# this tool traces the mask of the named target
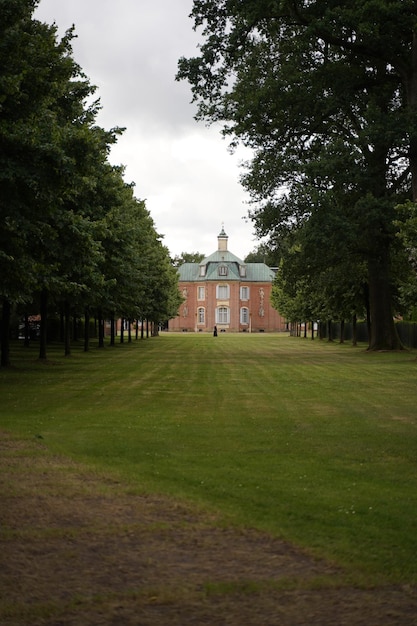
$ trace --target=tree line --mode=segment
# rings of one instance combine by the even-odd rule
[[[176,271],[171,263],[168,250],[163,244],[144,201],[135,198],[133,185],[125,183],[123,166],[112,166],[108,160],[110,149],[122,132],[122,128],[102,129],[96,121],[101,102],[94,97],[95,89],[72,57],[73,27],[59,40],[56,25],[49,25],[34,19],[33,14],[38,2],[34,0],[5,0],[0,3],[0,292],[2,310],[1,325],[1,366],[10,365],[10,327],[13,317],[36,313],[41,315],[39,357],[46,359],[48,314],[60,312],[65,320],[65,351],[69,352],[70,316],[83,316],[86,322],[85,349],[88,349],[88,326],[91,315],[98,319],[99,343],[103,340],[103,320],[121,317],[131,320],[144,320],[156,324],[176,314],[180,301]]]
[[[242,183],[251,196],[252,207],[249,213],[258,235],[268,239],[261,252],[274,259],[279,269],[274,289],[273,304],[290,320],[341,320],[365,316],[369,324],[369,350],[402,348],[394,323],[395,315],[410,316],[417,303],[416,259],[417,223],[417,6],[414,0],[279,0],[272,2],[221,0],[194,0],[191,16],[204,39],[197,57],[179,59],[177,80],[187,79],[198,107],[197,119],[222,125],[224,135],[230,138],[232,149],[239,141],[252,150],[253,156],[243,169]]]

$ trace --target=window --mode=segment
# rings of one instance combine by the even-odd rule
[[[205,276],[206,272],[206,266],[204,265],[200,265],[200,276]]]
[[[219,265],[218,270],[219,277],[220,276],[227,276],[228,274],[228,269],[226,265]]]
[[[240,265],[239,268],[240,276],[242,277],[246,277],[246,266],[242,265]]]
[[[198,310],[198,324],[204,324],[205,322],[205,310],[203,307],[199,307]]]
[[[199,286],[197,296],[198,300],[205,300],[205,287],[203,286],[204,287]]]
[[[230,309],[227,307],[218,307],[216,310],[216,323],[219,324],[228,324],[230,321]]]
[[[249,309],[246,307],[242,307],[240,311],[240,320],[241,324],[245,324],[245,325],[249,324]]]
[[[245,286],[241,286],[243,287],[240,287],[240,299],[243,300],[249,300],[249,287]]]
[[[216,297],[218,300],[222,300],[229,299],[229,285],[217,285],[216,288]]]

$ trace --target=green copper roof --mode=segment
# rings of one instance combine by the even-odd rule
[[[259,282],[273,282],[276,273],[263,263],[245,263],[229,252],[221,251],[217,251],[202,261],[201,264],[193,263],[185,263],[178,268],[179,276],[179,280],[185,282],[224,281]],[[227,269],[225,275],[219,274],[219,265],[225,266]],[[205,265],[205,275],[200,275],[200,269],[201,265]],[[240,271],[242,265],[246,270],[246,275],[242,275]]]
[[[222,251],[218,250],[212,254],[204,259],[201,263],[202,265],[206,265],[207,263],[212,262],[218,263],[223,261],[228,262],[236,263],[239,265],[245,265],[244,261],[243,261],[229,251]]]
[[[218,237],[218,249],[213,253],[202,260],[201,263],[185,263],[178,268],[179,280],[183,282],[227,281],[252,282],[273,282],[276,273],[264,263],[246,263],[235,255],[227,250],[227,236],[222,225],[222,229]]]
[[[275,272],[264,263],[248,263],[246,267],[247,267],[247,276],[246,280],[256,282],[273,282],[275,278]]]
[[[198,280],[200,268],[199,264],[193,263],[185,263],[178,268],[179,278],[180,281],[190,282]]]

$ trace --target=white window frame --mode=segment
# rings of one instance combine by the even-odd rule
[[[240,289],[240,299],[243,301],[248,301],[250,296],[250,291],[248,286],[241,286]]]
[[[198,307],[197,312],[197,316],[198,324],[201,325],[205,324],[205,308],[203,307]]]
[[[227,284],[220,284],[216,285],[216,298],[219,300],[228,300],[230,297],[230,286]],[[221,295],[223,291],[225,295]]]
[[[230,324],[230,308],[226,306],[220,306],[216,308],[216,324],[222,325],[223,324]]]
[[[228,274],[228,268],[226,265],[222,264],[218,266],[218,275],[221,276],[227,276]]]
[[[243,325],[249,325],[249,311],[248,307],[241,307],[240,312],[240,323]]]
[[[198,286],[197,289],[197,299],[200,301],[204,301],[205,299],[205,287],[203,286]]]

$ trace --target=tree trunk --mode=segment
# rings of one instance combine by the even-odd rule
[[[132,341],[131,325],[131,321],[129,318],[128,323],[128,343],[131,343]]]
[[[90,351],[89,350],[89,334],[90,320],[90,316],[89,307],[87,306],[85,307],[84,318],[84,352]]]
[[[101,309],[99,309],[98,314],[98,347],[100,348],[104,348],[104,322]]]
[[[78,342],[78,321],[76,313],[74,311],[74,314],[72,318],[73,320],[73,337],[72,337],[74,342]]]
[[[24,346],[29,348],[30,344],[30,332],[29,321],[29,317],[27,313],[25,313],[24,320]]]
[[[71,352],[70,327],[71,320],[70,315],[70,305],[67,299],[64,303],[64,356],[70,356]]]
[[[345,321],[343,318],[340,323],[340,343],[344,343],[345,339]]]
[[[352,320],[352,345],[355,346],[357,345],[357,318],[356,314],[354,314]]]
[[[110,321],[110,345],[113,346],[115,345],[115,320],[114,315],[113,315]]]
[[[0,362],[2,367],[8,367],[11,365],[10,358],[10,328],[11,306],[10,301],[6,299],[3,299],[2,311],[1,328],[1,357]]]
[[[123,344],[124,342],[124,322],[125,322],[124,318],[121,318],[120,336],[120,343]]]
[[[364,287],[365,311],[366,309],[366,319],[368,338],[368,343],[370,342],[371,332],[371,319],[370,310],[369,289],[369,284],[365,284]]]
[[[48,291],[45,289],[43,289],[40,296],[40,314],[41,318],[40,323],[40,340],[39,355],[39,359],[46,360],[47,356],[47,319],[48,297]]]
[[[333,323],[329,320],[327,323],[328,335],[328,342],[333,342],[332,324]]]
[[[374,351],[381,350],[399,350],[403,347],[400,340],[394,323],[390,282],[390,266],[387,252],[378,259],[369,259],[368,264],[369,294],[370,326],[370,333],[368,350]]]
[[[65,318],[64,305],[61,305],[60,310],[60,341],[61,343],[65,343]]]
[[[405,81],[407,101],[407,105],[409,110],[409,118],[414,123],[417,107],[417,34],[414,32],[410,58],[411,60],[411,67],[406,81]],[[412,198],[414,202],[417,202],[417,136],[413,126],[412,125],[409,135],[409,160],[412,183]]]

